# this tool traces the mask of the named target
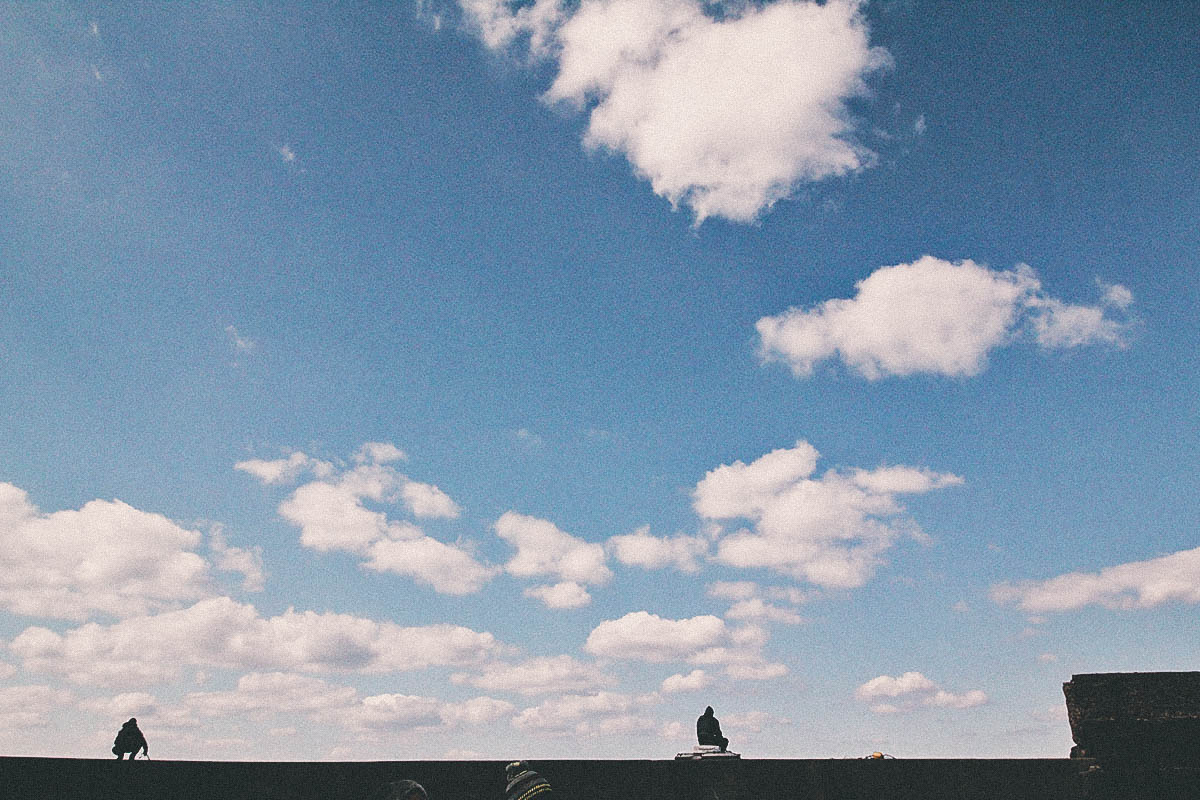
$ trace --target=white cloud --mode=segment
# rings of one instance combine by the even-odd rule
[[[555,584],[530,587],[523,591],[524,596],[539,600],[547,607],[553,609],[571,609],[583,607],[591,603],[592,598],[589,592],[581,585],[572,581],[566,581]]]
[[[478,674],[458,673],[452,675],[452,683],[469,685],[488,691],[511,692],[527,695],[550,693],[577,692],[608,686],[614,682],[614,678],[593,665],[581,662],[568,655],[532,658],[516,664],[496,663],[487,665]]]
[[[223,526],[215,523],[211,528],[209,538],[209,546],[214,558],[214,565],[219,571],[240,573],[243,577],[243,590],[249,592],[261,592],[265,587],[265,575],[263,571],[261,547],[247,549],[230,546]]]
[[[685,660],[703,650],[725,642],[729,636],[724,621],[717,617],[708,615],[679,620],[665,619],[644,611],[628,613],[619,619],[601,622],[589,635],[584,646],[585,651],[602,657],[659,662]]]
[[[175,607],[213,594],[209,562],[193,551],[202,541],[202,533],[182,528],[162,515],[141,511],[118,500],[92,500],[79,509],[43,514],[29,502],[26,492],[11,484],[0,483],[0,586],[0,607],[16,614],[79,621],[98,613],[122,618]]]
[[[762,711],[749,711],[732,713],[721,716],[725,728],[731,731],[740,732],[760,733],[766,728],[790,725],[792,720],[781,716]]]
[[[482,565],[465,551],[427,536],[414,539],[378,541],[371,546],[364,567],[375,571],[406,575],[429,585],[440,593],[458,595],[477,593],[493,577],[498,573],[499,569]]]
[[[630,534],[611,537],[607,544],[608,551],[622,564],[650,569],[658,569],[670,566],[680,571],[690,573],[698,572],[700,568],[698,561],[708,553],[710,542],[704,538],[681,535],[665,538],[654,537],[649,534],[649,527],[645,526]]]
[[[434,485],[410,481],[401,488],[401,495],[405,503],[414,515],[419,518],[457,518],[460,514],[460,507],[444,492]]]
[[[876,713],[898,713],[912,710],[918,706],[963,709],[975,707],[988,702],[988,696],[982,690],[972,690],[959,694],[945,691],[920,672],[910,671],[896,677],[881,675],[859,686],[855,692],[855,697],[862,702],[871,704],[871,710]]]
[[[128,692],[109,697],[95,697],[81,700],[79,704],[80,708],[102,716],[123,719],[131,717],[143,716],[156,712],[160,709],[160,704],[154,695],[144,692]]]
[[[697,485],[692,495],[696,512],[711,519],[746,519],[753,522],[753,529],[740,529],[718,541],[716,561],[740,568],[767,568],[820,586],[846,588],[861,586],[869,579],[897,538],[903,534],[922,540],[926,538],[895,498],[897,494],[925,492],[962,483],[958,476],[905,467],[882,467],[873,471],[855,470],[847,475],[832,470],[813,478],[818,454],[809,443],[799,440],[793,448],[776,450],[747,465],[740,461],[711,470]]]
[[[256,348],[256,343],[251,339],[241,334],[235,326],[231,325],[227,325],[225,331],[231,344],[237,352],[248,352]],[[99,75],[97,72],[97,79],[100,80]]]
[[[1069,573],[1043,581],[1028,581],[998,584],[992,588],[992,598],[996,603],[1013,604],[1026,611],[1037,613],[1073,611],[1089,605],[1096,605],[1111,609],[1127,609],[1150,608],[1169,602],[1200,604],[1200,547],[1148,560],[1107,567],[1096,573]]]
[[[252,605],[236,603],[228,598],[212,598],[182,610],[124,620],[110,626],[89,624],[60,634],[42,627],[29,627],[10,642],[10,650],[24,661],[25,670],[63,675],[73,683],[121,687],[134,683],[142,685],[174,680],[186,668],[206,668],[314,672],[385,673],[421,669],[432,666],[463,666],[480,661],[503,650],[491,634],[447,624],[411,628],[344,614],[288,611],[276,617],[262,618]]]
[[[744,600],[757,596],[759,588],[757,583],[748,581],[739,581],[731,582],[720,581],[710,584],[707,588],[707,594],[712,597],[734,600]]]
[[[1121,344],[1126,325],[1107,316],[1110,309],[1124,310],[1133,298],[1124,286],[1105,287],[1105,306],[1071,305],[1045,295],[1034,271],[1025,264],[1008,271],[993,270],[969,260],[954,263],[926,255],[914,263],[883,267],[856,284],[857,294],[853,299],[830,299],[809,310],[793,308],[777,316],[764,317],[756,323],[763,360],[784,360],[798,377],[811,375],[817,362],[836,357],[868,379],[926,373],[960,376],[975,375],[984,369],[989,352],[1018,339],[1023,325],[1037,343],[1046,348],[1064,348],[1096,343]]]
[[[478,592],[500,569],[479,563],[466,546],[444,543],[427,535],[411,521],[390,519],[385,512],[366,507],[366,501],[382,504],[403,502],[415,516],[453,518],[460,514],[459,505],[434,485],[413,481],[388,464],[406,457],[398,448],[388,443],[368,442],[354,458],[359,466],[298,487],[278,508],[281,516],[301,529],[301,545],[322,552],[347,551],[362,557],[366,569],[408,576],[442,593],[460,595]]]
[[[15,666],[6,662],[0,661],[0,680],[8,679],[9,678],[16,674],[17,670]]]
[[[398,448],[394,444],[386,442],[367,442],[362,445],[355,457],[356,464],[384,464],[408,459],[406,453]]]
[[[50,712],[70,702],[72,697],[69,691],[43,685],[20,685],[0,688],[0,729],[23,729],[46,724]]]
[[[793,610],[777,606],[766,602],[760,598],[753,598],[738,601],[726,612],[725,617],[730,620],[749,621],[776,622],[786,624],[801,624],[805,622],[805,618]]]
[[[652,731],[658,727],[658,722],[630,713],[635,709],[644,707],[650,698],[636,698],[627,694],[599,692],[586,695],[568,695],[548,700],[537,706],[522,710],[513,720],[513,726],[521,730],[570,733],[582,736]]]
[[[292,482],[306,471],[310,471],[319,477],[325,477],[332,473],[334,467],[329,463],[308,456],[302,452],[297,451],[291,453],[287,458],[270,460],[252,459],[236,463],[234,468],[252,475],[267,484],[284,484]]]
[[[251,714],[308,713],[344,709],[356,701],[357,693],[354,688],[334,685],[313,676],[279,672],[263,673],[253,672],[239,677],[235,689],[227,691],[196,692],[186,695],[183,702],[189,709],[202,716],[221,717],[239,717]]]
[[[698,691],[707,688],[712,685],[712,679],[704,670],[696,669],[686,675],[680,674],[671,675],[662,682],[660,690],[663,694],[683,692]]]
[[[584,146],[625,154],[637,174],[674,205],[685,204],[693,210],[697,224],[712,215],[748,223],[803,184],[860,170],[872,162],[873,154],[853,142],[854,124],[845,101],[865,92],[864,78],[890,62],[885,51],[871,47],[858,0],[833,0],[823,4],[785,0],[768,5],[742,4],[716,19],[697,0],[594,0],[567,14],[558,2],[543,0],[516,10],[502,0],[459,0],[468,18],[489,48],[506,48],[519,38],[528,37],[533,55],[557,60],[558,72],[544,100],[591,110]]]
[[[554,576],[565,582],[584,584],[606,584],[613,575],[606,565],[604,546],[590,543],[566,533],[549,521],[509,511],[500,517],[494,525],[497,535],[517,548],[517,554],[504,566],[510,574],[520,577]]]
[[[290,163],[295,161],[297,155],[290,145],[284,144],[275,149],[284,162]]]

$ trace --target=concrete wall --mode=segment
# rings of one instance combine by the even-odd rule
[[[1080,774],[1090,763],[1079,759],[977,760],[744,760],[719,762],[657,761],[535,761],[530,764],[549,779],[559,800],[836,800],[1085,800],[1097,796]],[[501,800],[503,793],[503,762],[472,762],[257,763],[16,758],[0,758],[0,799],[5,800],[201,800],[365,800],[381,783],[402,778],[418,780],[429,790],[432,800]]]

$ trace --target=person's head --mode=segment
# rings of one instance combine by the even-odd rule
[[[705,716],[712,716],[714,715],[714,711],[712,707],[711,706],[707,706],[704,713]]]
[[[137,723],[136,718],[131,718],[126,722],[125,721],[124,726],[132,726],[136,727]]]
[[[428,795],[423,786],[413,780],[402,780],[389,783],[381,787],[371,796],[371,800],[428,800]]]

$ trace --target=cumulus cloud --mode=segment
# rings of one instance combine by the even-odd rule
[[[441,594],[462,595],[477,593],[500,570],[479,563],[467,552],[457,547],[443,543],[431,537],[423,535],[418,538],[405,540],[385,540],[374,543],[369,549],[369,557],[363,567],[374,571],[405,575],[429,585]]]
[[[504,651],[490,634],[448,624],[409,627],[343,614],[287,611],[276,617],[262,617],[252,605],[237,603],[227,598],[210,598],[183,610],[124,620],[112,625],[89,624],[60,633],[41,627],[29,627],[12,640],[9,649],[22,660],[27,671],[62,675],[73,683],[119,687],[160,683],[177,678],[184,669],[205,668],[313,672],[389,673],[438,666],[465,666]]]
[[[213,554],[214,565],[219,571],[240,573],[243,577],[243,590],[249,592],[261,592],[265,587],[265,576],[263,568],[261,547],[256,547],[248,549],[231,546],[223,526],[214,523],[209,533],[209,547]]]
[[[710,542],[702,537],[679,535],[667,538],[653,537],[649,532],[649,527],[645,526],[630,534],[611,537],[606,546],[615,559],[622,564],[650,569],[672,567],[682,572],[695,573],[700,569],[699,560],[706,556],[710,547]]]
[[[542,587],[531,591],[530,596],[536,597],[552,607],[575,607],[590,600],[582,586],[608,583],[613,574],[607,566],[604,545],[584,541],[565,532],[549,521],[509,511],[500,517],[493,526],[497,535],[515,547],[517,552],[505,566],[506,571],[517,577],[551,576],[560,580],[557,586]]]
[[[318,477],[326,477],[335,470],[332,464],[311,457],[297,450],[285,458],[272,460],[252,459],[239,462],[234,465],[235,469],[246,472],[266,484],[289,484],[306,472],[311,472]]]
[[[1200,604],[1200,547],[1152,559],[1104,568],[1097,573],[1069,573],[1046,580],[998,584],[992,588],[992,599],[998,603],[1015,605],[1024,610],[1035,613],[1074,611],[1089,605],[1096,605],[1111,609],[1129,609],[1150,608],[1169,602]]]
[[[299,713],[328,726],[336,726],[352,732],[398,727],[413,728],[453,727],[463,724],[483,724],[515,710],[510,702],[487,697],[479,697],[456,703],[448,703],[437,698],[392,693],[361,697],[353,687],[335,685],[311,676],[275,672],[271,673],[251,673],[240,678],[235,688],[227,691],[190,693],[183,700],[187,708],[201,716],[222,718],[265,717],[277,714]]]
[[[214,594],[209,563],[194,551],[203,539],[201,532],[184,529],[162,515],[141,511],[118,500],[92,500],[77,510],[42,513],[30,502],[26,492],[11,484],[0,483],[0,586],[0,607],[20,615],[79,621],[98,613],[123,618],[175,607]]]
[[[541,601],[546,607],[554,609],[569,609],[580,608],[590,604],[592,599],[590,593],[581,585],[572,581],[566,581],[555,584],[530,587],[523,591],[524,596]]]
[[[522,710],[513,720],[514,727],[524,731],[558,732],[583,736],[654,731],[659,723],[631,712],[645,706],[653,697],[635,697],[627,694],[604,692],[583,695],[567,695],[550,699],[537,706]]]
[[[920,706],[962,709],[975,707],[988,702],[988,696],[982,690],[972,690],[959,694],[947,692],[920,672],[910,671],[896,677],[882,675],[868,681],[856,689],[855,696],[859,701],[870,704],[871,710],[876,713],[896,713],[910,711]]]
[[[779,677],[787,672],[785,665],[765,663],[761,652],[768,639],[765,630],[752,625],[739,628],[729,628],[721,618],[709,615],[677,620],[663,618],[645,611],[630,612],[619,619],[603,621],[590,633],[584,645],[584,650],[598,657],[659,663],[676,661],[702,665],[724,665],[727,676],[747,679],[763,679]]]
[[[615,679],[593,665],[581,662],[569,655],[533,658],[519,663],[495,663],[487,665],[479,673],[455,673],[451,678],[453,683],[470,685],[486,691],[513,692],[525,695],[553,693],[579,692],[611,685]]]
[[[797,376],[810,376],[818,362],[836,357],[869,380],[922,373],[969,377],[983,371],[990,351],[1016,341],[1023,333],[1044,348],[1069,348],[1095,343],[1121,345],[1129,323],[1111,318],[1111,312],[1125,310],[1133,299],[1126,287],[1106,285],[1101,306],[1072,305],[1045,295],[1033,269],[1023,264],[1010,271],[993,270],[969,260],[953,262],[926,255],[913,263],[882,267],[856,284],[857,294],[853,299],[830,299],[810,309],[792,308],[779,315],[764,317],[756,323],[763,360],[786,362]]]
[[[467,546],[446,543],[429,536],[411,521],[391,519],[386,512],[367,507],[367,501],[377,504],[403,503],[416,518],[456,518],[460,512],[459,506],[437,486],[412,480],[390,465],[407,456],[391,443],[371,442],[364,444],[353,460],[358,466],[338,472],[332,468],[319,478],[299,486],[279,505],[279,515],[301,529],[301,545],[321,552],[346,551],[362,557],[365,569],[402,575],[426,584],[438,592],[459,595],[475,593],[500,570],[477,562]],[[314,462],[302,453],[295,453],[284,462],[243,462],[236,466],[269,482],[282,482],[282,476],[294,475]]]
[[[858,0],[832,0],[823,4],[788,0],[767,4],[741,4],[713,17],[698,0],[594,0],[569,11],[555,0],[520,5],[502,0],[459,0],[467,17],[486,45],[496,50],[526,40],[533,56],[556,61],[557,74],[544,99],[551,103],[563,103],[590,113],[584,146],[623,154],[660,197],[692,208],[697,224],[712,215],[742,222],[750,221],[804,184],[857,171],[873,163],[873,154],[854,141],[855,124],[845,102],[866,92],[865,78],[890,62],[886,51],[871,47]]]
[[[712,679],[704,670],[696,669],[686,675],[680,674],[671,675],[662,682],[660,690],[663,694],[703,690],[712,685]]]
[[[716,520],[750,519],[754,527],[735,531],[718,541],[716,560],[733,567],[766,568],[824,587],[851,588],[863,585],[882,562],[882,556],[901,535],[926,538],[896,498],[900,494],[922,493],[963,483],[959,476],[907,467],[882,467],[872,471],[856,470],[846,473],[830,470],[815,478],[818,453],[809,443],[799,440],[793,448],[775,450],[748,464],[739,461],[710,470],[693,490],[693,506],[701,516]]]
[[[69,691],[44,685],[20,685],[0,688],[0,729],[24,729],[47,724],[50,712],[70,702],[73,698]]]

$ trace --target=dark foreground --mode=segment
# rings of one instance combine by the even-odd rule
[[[715,762],[556,760],[530,763],[550,780],[558,800],[894,800],[1081,800],[1105,796],[1085,772],[1092,763],[1085,759],[968,760],[964,759],[864,760],[747,760]],[[416,779],[428,789],[432,800],[502,800],[504,762],[428,762],[286,763],[94,760],[0,757],[0,799],[139,800],[365,800],[381,783],[402,778]],[[1187,793],[1176,796],[1196,799],[1200,794]],[[1154,798],[1172,797],[1157,790]]]

